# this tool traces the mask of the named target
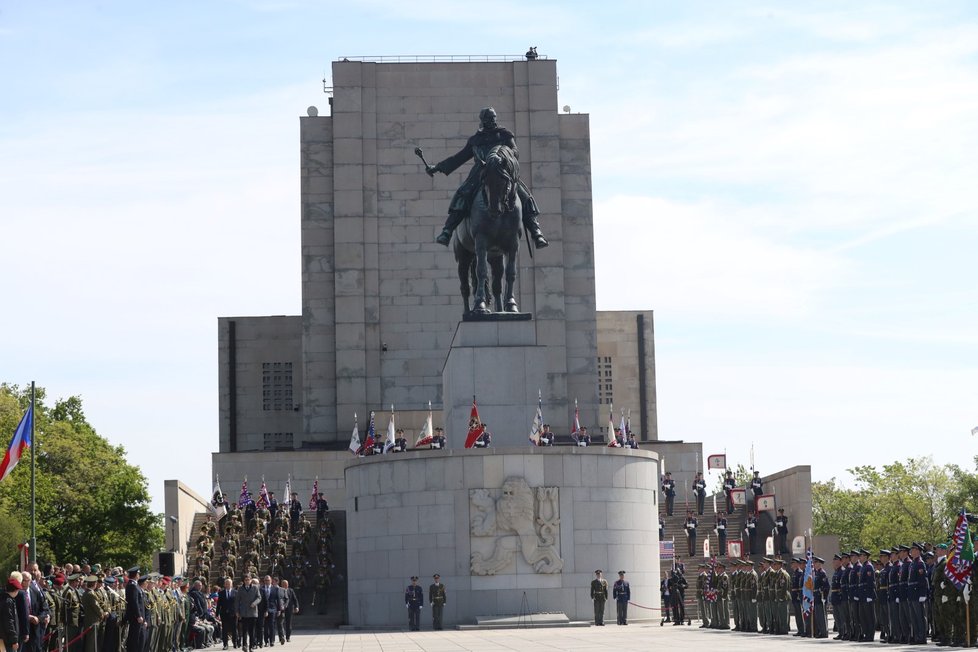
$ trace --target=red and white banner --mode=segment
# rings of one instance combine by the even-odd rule
[[[731,495],[732,501],[734,505],[746,505],[746,489],[742,488],[736,488],[731,490]]]
[[[756,500],[756,511],[774,511],[776,508],[775,494],[760,495]]]
[[[708,456],[707,461],[707,468],[713,470],[722,470],[726,468],[726,454],[717,454]]]
[[[733,558],[738,558],[742,557],[743,545],[741,540],[736,540],[732,541],[727,541],[727,549],[728,557]]]

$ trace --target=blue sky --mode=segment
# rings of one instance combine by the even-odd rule
[[[216,316],[299,313],[298,119],[308,105],[326,106],[321,80],[337,57],[365,55],[520,54],[530,45],[559,62],[559,104],[590,114],[599,309],[655,309],[660,434],[663,439],[703,440],[707,454],[725,448],[734,462],[745,461],[752,441],[761,472],[810,461],[816,479],[842,475],[848,466],[932,453],[938,462],[968,462],[978,446],[968,433],[978,422],[978,12],[972,2],[618,2],[309,2],[271,0],[250,2],[37,2],[0,4],[0,274],[4,311],[0,326],[0,379],[23,384],[34,378],[55,396],[83,395],[90,421],[145,469],[160,510],[163,478],[179,477],[207,492],[210,454],[217,445]]]

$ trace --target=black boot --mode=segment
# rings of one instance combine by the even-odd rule
[[[452,235],[452,231],[447,228],[444,228],[441,233],[437,236],[435,240],[437,243],[447,247],[449,245]]]

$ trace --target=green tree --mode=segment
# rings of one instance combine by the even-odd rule
[[[37,559],[61,563],[85,559],[113,565],[149,565],[152,553],[162,547],[163,535],[162,515],[150,512],[147,482],[139,468],[127,463],[123,447],[110,445],[85,418],[81,398],[74,396],[60,400],[50,409],[44,404],[44,390],[38,387],[35,411],[36,446],[36,525],[38,542]],[[30,530],[30,463],[25,459],[0,486],[0,512],[6,512],[20,525],[25,537]],[[0,438],[7,440],[29,404],[29,389],[21,390],[15,385],[1,384],[0,389]]]
[[[854,488],[843,488],[835,479],[813,484],[813,518],[815,534],[838,534],[842,548],[857,547],[876,548],[914,541],[946,541],[958,509],[964,504],[974,505],[974,489],[978,487],[978,477],[953,465],[937,466],[929,457],[892,462],[879,469],[873,466],[861,466],[847,470],[854,478]]]

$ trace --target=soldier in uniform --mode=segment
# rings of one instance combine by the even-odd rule
[[[775,521],[778,538],[777,546],[777,552],[780,554],[788,554],[787,535],[788,537],[788,518],[785,516],[783,508],[779,508],[777,517]]]
[[[688,582],[678,568],[673,568],[670,572],[667,582],[671,598],[670,604],[672,612],[672,622],[674,626],[683,624],[686,619],[686,615],[684,601],[684,596],[685,590],[688,586]],[[627,593],[630,597],[630,587]]]
[[[107,615],[97,594],[96,586],[98,582],[98,578],[92,574],[84,578],[86,588],[81,600],[84,613],[83,628],[92,628],[84,635],[84,652],[100,652],[100,646],[102,638],[103,625]]]
[[[127,570],[128,580],[125,588],[126,600],[125,620],[129,626],[126,639],[126,652],[142,652],[144,635],[146,626],[145,599],[145,594],[139,586],[139,566]]]
[[[409,626],[409,631],[420,631],[420,613],[423,606],[424,597],[422,588],[417,584],[418,580],[418,576],[412,576],[410,585],[408,585],[405,591],[405,603],[408,610]]]
[[[861,630],[861,640],[868,642],[874,641],[876,628],[874,605],[877,597],[875,591],[875,569],[869,558],[871,553],[865,549],[859,550],[861,568],[859,576],[859,615]]]
[[[758,500],[763,493],[763,481],[759,475],[759,471],[755,470],[753,473],[753,477],[750,484],[750,488],[754,499],[754,509],[757,510],[757,504]]]
[[[727,556],[727,534],[726,530],[727,526],[727,520],[725,516],[719,513],[716,516],[716,530],[718,538],[718,547],[719,549],[718,554],[721,556]]]
[[[782,560],[777,557],[773,561],[773,569],[770,581],[770,591],[772,607],[772,623],[774,627],[774,633],[781,635],[788,634],[788,603],[790,599],[790,577],[784,569]]]
[[[730,630],[729,600],[730,596],[730,576],[727,574],[724,562],[718,562],[716,567],[720,570],[717,575],[715,588],[717,589],[716,615],[718,622],[718,629],[725,630]]]
[[[925,566],[920,556],[924,549],[924,545],[916,542],[911,545],[910,555],[912,562],[909,568],[907,598],[910,607],[911,619],[912,644],[927,644],[927,628],[924,605],[929,591],[929,584]]]
[[[50,577],[49,582],[45,591],[45,596],[50,612],[50,618],[47,629],[48,634],[47,650],[52,651],[61,649],[64,632],[64,614],[63,595],[65,580],[65,575],[60,574]]]
[[[876,592],[877,596],[875,613],[880,632],[880,642],[886,642],[889,637],[889,624],[888,597],[890,562],[889,563],[890,550],[881,548],[878,559],[878,566],[876,570]]]
[[[748,513],[745,523],[745,527],[744,530],[746,534],[748,555],[756,554],[756,544],[757,520],[754,513]]]
[[[805,624],[801,616],[801,586],[805,579],[805,562],[797,557],[791,557],[791,609],[795,616],[795,636],[805,636]]]
[[[912,563],[910,555],[910,548],[905,545],[900,545],[900,552],[901,563],[899,579],[900,593],[898,600],[899,604],[899,616],[901,623],[901,638],[900,642],[907,644],[912,644],[914,636],[912,612],[910,604],[911,600],[909,581]]]
[[[706,608],[705,597],[705,593],[708,575],[707,572],[707,564],[701,562],[698,566],[699,571],[696,582],[696,589],[697,605],[702,623],[699,628],[709,628],[711,625],[710,617]],[[663,603],[663,609],[667,608]]]
[[[862,624],[860,618],[860,607],[861,587],[860,583],[861,569],[858,550],[853,550],[849,552],[850,560],[850,568],[847,575],[849,604],[848,602],[850,632],[849,630],[849,640],[854,641],[860,641],[862,636]]]
[[[748,560],[743,560],[744,572],[741,587],[742,604],[743,614],[743,631],[753,633],[757,633],[758,616],[757,611],[759,578],[752,561]]]
[[[703,516],[704,511],[704,507],[706,492],[706,483],[702,472],[697,472],[695,479],[693,480],[692,487],[696,502],[696,507],[697,515]]]
[[[825,604],[829,596],[830,586],[829,579],[823,567],[825,561],[821,557],[813,556],[813,603],[810,617],[814,618],[813,631],[815,638],[828,638]]]
[[[630,586],[628,582],[625,578],[625,571],[621,570],[618,574],[619,578],[613,585],[612,596],[616,602],[617,614],[617,625],[627,625],[627,618],[628,602],[630,599]]]
[[[68,652],[80,652],[83,646],[83,642],[79,637],[82,630],[83,616],[81,608],[81,600],[80,585],[82,576],[78,573],[72,573],[67,577],[68,585],[62,595],[65,612],[65,630],[66,644]]]
[[[675,495],[675,482],[672,478],[671,472],[667,471],[661,483],[661,488],[666,500],[666,506],[667,516],[673,516]],[[688,515],[691,514],[688,510]]]
[[[761,563],[761,572],[758,579],[758,597],[759,617],[761,629],[761,633],[766,634],[774,633],[771,624],[771,615],[770,602],[769,583],[771,572],[771,566],[772,560],[767,557],[763,557]]]
[[[429,587],[429,601],[432,611],[433,630],[443,630],[443,612],[444,606],[447,602],[447,595],[445,585],[440,582],[440,575],[437,573],[433,575],[433,582]]]
[[[590,590],[590,596],[593,602],[594,610],[594,618],[596,626],[604,626],[603,620],[605,604],[609,596],[608,585],[607,581],[602,576],[602,570],[599,569],[595,571],[595,579],[592,580]]]
[[[736,487],[736,481],[731,470],[727,470],[725,476],[723,488],[725,495],[726,506],[728,515],[734,513],[733,491]]]
[[[696,536],[697,520],[693,515],[691,510],[687,510],[687,514],[684,525],[685,530],[688,542],[688,556],[693,557],[696,553]]]
[[[743,570],[739,559],[731,559],[732,570],[729,574],[730,578],[730,596],[729,601],[730,605],[730,609],[734,624],[732,631],[741,631],[741,624],[740,601],[741,597],[740,588]]]

